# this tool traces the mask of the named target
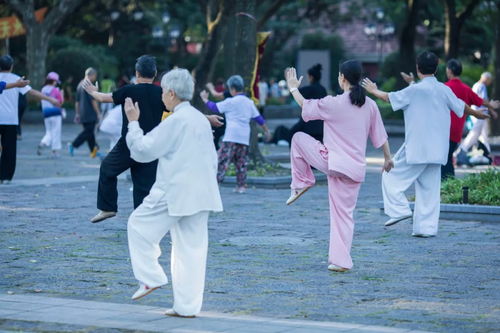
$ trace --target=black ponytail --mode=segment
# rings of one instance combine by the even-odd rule
[[[315,65],[308,69],[308,74],[312,77],[314,82],[320,82],[321,78],[322,65],[318,63],[318,64]]]
[[[340,72],[344,77],[351,85],[351,90],[349,96],[352,104],[360,107],[364,105],[366,98],[365,90],[361,87],[360,82],[362,75],[363,70],[360,62],[355,60],[348,60],[340,65]]]

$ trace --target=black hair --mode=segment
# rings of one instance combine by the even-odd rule
[[[136,59],[135,69],[142,77],[147,78],[154,78],[157,72],[156,62],[156,58],[152,56],[148,55],[143,55]]]
[[[4,56],[0,57],[0,70],[5,71],[11,70],[12,67],[14,63],[14,59],[9,55],[2,55]]]
[[[435,74],[438,66],[439,58],[432,52],[428,51],[424,51],[418,55],[417,58],[417,63],[418,71],[422,74],[426,75]]]
[[[44,85],[52,85],[55,81],[56,83],[56,80],[50,79],[46,79]]]
[[[450,59],[447,63],[447,68],[452,72],[454,76],[460,76],[462,72],[462,65],[460,61],[456,59]]]
[[[356,60],[349,60],[344,62],[340,66],[339,71],[344,77],[351,85],[351,90],[349,96],[352,104],[360,107],[364,105],[366,99],[365,90],[361,87],[360,82],[362,78],[363,70],[362,66],[360,62]]]
[[[315,65],[308,69],[308,74],[313,78],[313,82],[319,82],[321,79],[321,75],[322,65],[318,63],[318,64]]]

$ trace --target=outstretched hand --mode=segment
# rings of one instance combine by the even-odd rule
[[[497,109],[500,108],[500,101],[496,100],[490,100],[489,103],[493,109]]]
[[[82,87],[87,93],[92,94],[92,92],[97,92],[98,90],[98,83],[96,82],[95,86],[90,80],[86,79],[85,78],[82,82]]]
[[[26,86],[30,84],[30,81],[25,79],[25,77],[24,76],[19,79],[19,80],[15,82],[15,87],[17,87],[21,88]]]
[[[394,169],[394,163],[392,159],[387,159],[384,161],[383,170],[381,171],[384,171],[389,172],[393,167]]]
[[[402,76],[403,80],[409,84],[413,83],[415,80],[414,75],[411,71],[409,74],[402,72],[399,74]]]
[[[289,89],[298,88],[302,82],[303,76],[301,76],[298,80],[296,70],[294,67],[288,67],[290,68],[286,68],[284,73],[287,85]]]
[[[134,121],[138,121],[140,114],[140,110],[138,102],[133,103],[132,99],[128,97],[125,100],[124,108],[125,112],[125,113],[129,122]]]
[[[200,93],[200,97],[203,101],[205,104],[208,100],[209,94],[206,90],[202,90]]]
[[[208,115],[206,116],[209,122],[212,127],[220,127],[224,125],[224,121],[223,123],[224,118],[222,116],[216,115]]]
[[[372,81],[368,78],[366,78],[362,80],[361,85],[365,90],[372,94],[378,90],[377,84]]]

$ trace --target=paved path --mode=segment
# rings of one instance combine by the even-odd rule
[[[275,320],[303,320],[328,323],[335,322],[360,325],[375,325],[399,329],[450,332],[491,332],[500,330],[500,224],[441,220],[439,237],[427,239],[411,238],[411,223],[401,223],[390,228],[382,228],[385,217],[380,214],[376,204],[381,199],[379,162],[375,159],[362,187],[355,215],[356,227],[352,252],[355,267],[352,271],[338,274],[327,271],[328,225],[328,204],[325,186],[316,186],[291,207],[285,207],[288,190],[250,189],[246,195],[235,195],[229,187],[221,187],[225,212],[211,216],[208,266],[204,310],[230,317],[248,315]],[[117,217],[95,226],[87,221],[95,212],[96,177],[99,161],[89,159],[84,147],[74,159],[64,155],[59,161],[34,155],[36,144],[42,134],[41,128],[28,126],[20,144],[19,171],[12,186],[0,186],[0,296],[2,303],[8,297],[31,295],[121,304],[124,308],[129,306],[131,295],[137,287],[129,262],[126,235],[126,222],[132,208],[129,181],[119,180],[119,213]],[[57,332],[61,325],[33,322],[47,317],[0,320],[0,330]],[[170,285],[139,301],[141,305],[164,309],[171,306],[172,296]],[[169,271],[169,237],[162,244],[164,253],[159,262]],[[65,139],[75,136],[76,127],[67,126],[62,134]],[[16,186],[16,181],[31,178],[31,182]],[[381,154],[370,149],[369,154],[374,159]],[[55,178],[73,181],[56,182]]]
[[[50,328],[50,323],[54,323],[59,331],[93,331],[99,328],[110,328],[139,331],[193,333],[231,332],[248,333],[262,332],[269,333],[277,333],[281,332],[294,333],[376,332],[387,333],[422,332],[413,330],[391,328],[369,325],[350,324],[337,322],[321,322],[290,320],[283,320],[251,316],[237,316],[211,312],[203,312],[195,319],[172,318],[164,315],[165,309],[159,307],[76,300],[67,298],[53,298],[37,296],[14,295],[0,296],[0,318],[9,319],[5,324],[0,321],[0,329],[14,329],[40,325],[37,321],[44,323],[45,329]]]

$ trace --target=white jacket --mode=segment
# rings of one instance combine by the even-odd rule
[[[217,157],[211,127],[205,116],[186,101],[176,106],[172,115],[163,121],[145,136],[137,121],[129,122],[126,141],[131,153],[131,158],[138,162],[145,163],[159,159],[155,182],[148,196],[147,204],[153,206],[162,201],[166,200],[170,216],[189,216],[202,211],[211,211],[220,212],[223,208],[216,177],[217,171]]]

